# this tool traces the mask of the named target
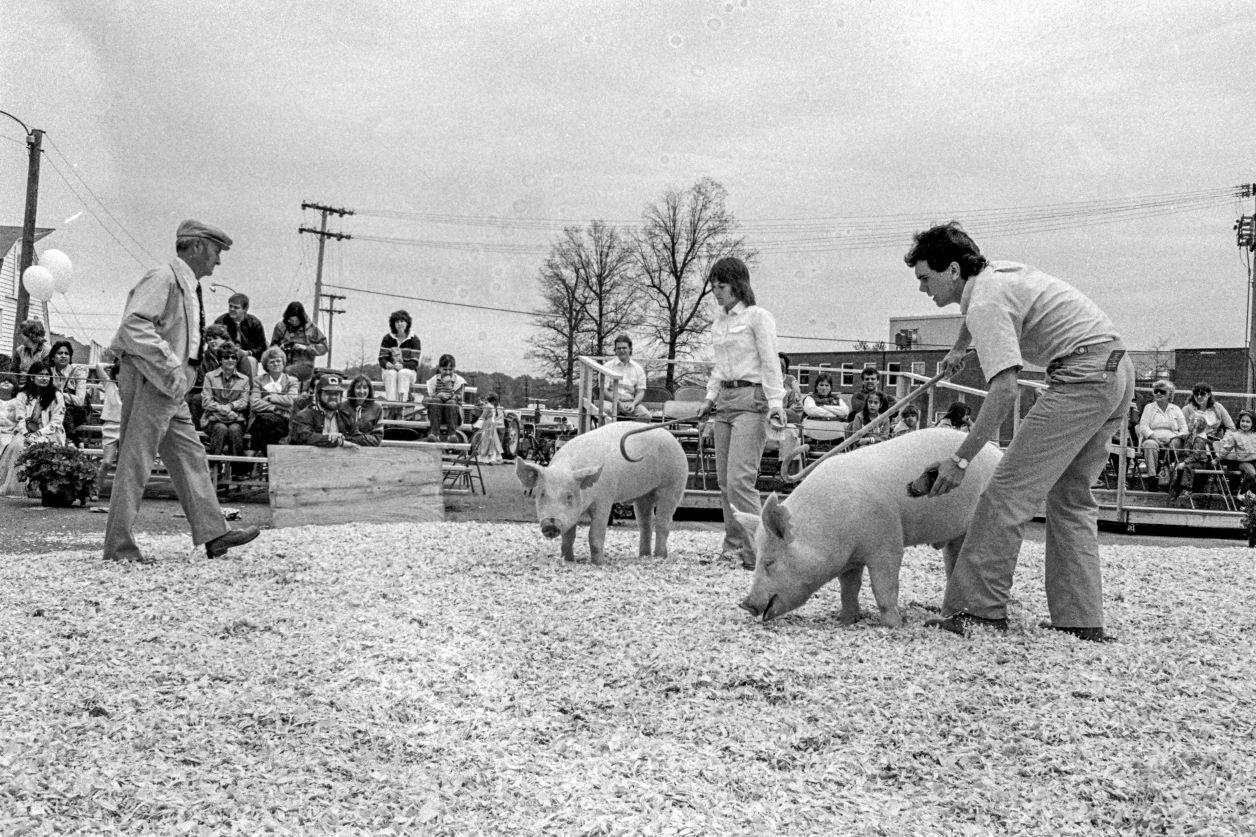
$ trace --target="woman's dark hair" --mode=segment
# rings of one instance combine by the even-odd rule
[[[968,417],[971,413],[971,408],[967,403],[961,402],[953,402],[946,411],[944,418],[948,423],[957,428],[962,424],[964,419]]]
[[[403,309],[390,313],[389,320],[389,330],[395,332],[396,330],[396,323],[400,321],[404,321],[406,325],[405,332],[409,337],[413,324],[412,319],[408,312]]]
[[[864,400],[860,412],[864,425],[875,419],[880,413],[880,408],[885,405],[885,401],[880,392],[874,391],[869,393]],[[878,407],[876,412],[871,412],[869,407],[870,403],[873,398],[878,399]]]
[[[217,357],[220,363],[225,358],[232,358],[238,360],[239,346],[233,341],[228,339],[219,345],[217,352]]]
[[[307,326],[309,322],[303,303],[294,300],[288,304],[284,310],[282,317],[283,324],[287,329],[289,318],[294,317],[299,318],[300,324],[300,328]]]
[[[1214,406],[1214,400],[1211,385],[1205,382],[1200,382],[1195,384],[1192,390],[1192,398],[1198,402],[1199,396],[1206,396],[1205,402],[1199,405],[1203,409],[1207,409]]]
[[[346,402],[353,407],[362,407],[374,403],[375,398],[374,391],[370,378],[362,374],[358,374],[349,383],[346,389]],[[366,383],[368,395],[363,399],[357,399],[354,394],[356,386],[360,382]]]
[[[925,261],[931,270],[938,272],[945,270],[953,263],[959,264],[961,278],[967,279],[981,272],[989,264],[973,240],[963,231],[958,221],[952,221],[915,234],[913,244],[903,260],[911,268],[921,261]]]
[[[791,358],[786,354],[782,352],[777,352],[779,361],[783,363],[787,370],[791,364]]]
[[[747,265],[739,258],[730,256],[719,259],[711,268],[708,275],[708,282],[713,283],[718,282],[730,285],[734,297],[748,306],[755,305],[755,296],[750,284],[750,277]]]
[[[1252,421],[1253,429],[1256,430],[1256,412],[1247,409],[1243,409],[1239,411],[1235,420],[1235,427],[1239,428],[1239,420],[1246,415]]]
[[[230,340],[230,333],[224,325],[215,323],[206,327],[203,333],[203,340],[207,342],[213,339]]]
[[[496,406],[499,402],[499,396],[495,393],[491,393],[486,397],[486,401]]]
[[[19,333],[27,339],[37,343],[42,342],[46,336],[46,330],[42,322],[37,320],[28,320],[19,325]]]
[[[438,368],[446,366],[451,368],[456,368],[456,364],[454,356],[451,354],[442,354],[439,359],[438,364]]]
[[[38,399],[41,409],[48,409],[54,401],[58,390],[52,381],[52,370],[50,364],[44,361],[35,361],[27,371],[23,390],[30,399]],[[49,383],[43,387],[37,386],[34,379],[38,375],[49,375]]]
[[[833,381],[831,375],[827,373],[822,373],[817,376],[813,385],[813,391],[822,383],[827,383],[832,391],[833,387]]]
[[[48,362],[52,364],[53,359],[59,350],[63,347],[69,351],[70,361],[72,364],[74,352],[72,345],[67,340],[58,340],[51,345],[48,354]]]
[[[908,405],[900,412],[900,417],[904,419],[910,416],[918,417],[919,413],[918,408],[914,405]]]

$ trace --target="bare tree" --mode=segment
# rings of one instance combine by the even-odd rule
[[[747,248],[744,237],[736,235],[738,223],[725,206],[727,191],[712,178],[703,178],[687,190],[668,189],[658,202],[647,207],[636,243],[637,260],[647,300],[646,325],[668,360],[689,356],[699,345],[711,322],[706,299],[710,291],[705,279],[711,263],[725,256],[738,256],[751,265],[755,260],[755,252]],[[675,367],[669,363],[665,380],[666,389],[674,389]]]
[[[605,355],[615,334],[637,327],[640,323],[639,290],[634,281],[635,257],[633,247],[614,227],[600,220],[593,220],[584,232],[575,227],[565,227],[563,239],[556,248],[556,254],[578,279],[584,288],[582,303],[590,331],[586,349],[591,355]]]
[[[542,300],[541,311],[533,322],[540,331],[533,348],[527,355],[538,362],[543,377],[560,381],[564,391],[565,406],[573,405],[576,399],[575,388],[576,359],[583,351],[587,342],[589,322],[588,313],[589,304],[587,288],[573,269],[565,252],[566,232],[564,238],[555,243],[539,272],[538,277]]]

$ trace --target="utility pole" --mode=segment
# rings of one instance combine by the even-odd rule
[[[334,315],[346,313],[345,309],[339,309],[334,307],[337,300],[344,300],[346,296],[324,293],[321,297],[329,302],[327,308],[319,309],[328,314],[328,326],[327,330],[328,350],[328,366],[334,366],[332,362],[333,344]]]
[[[28,150],[28,168],[24,218],[20,257],[17,272],[17,306],[15,310],[14,333],[13,342],[15,349],[19,342],[20,327],[29,315],[29,294],[22,281],[23,272],[34,263],[34,249],[42,139],[44,131],[40,129],[31,129],[19,119],[6,111],[0,113],[14,120],[26,131],[26,142]]]
[[[1254,276],[1251,253],[1256,250],[1256,209],[1253,215],[1242,215],[1235,223],[1236,243],[1240,248],[1246,248],[1249,252],[1247,262],[1249,274],[1246,278],[1248,302],[1247,310],[1245,392],[1250,395],[1245,401],[1245,405],[1249,410],[1252,405],[1251,394],[1256,384],[1254,373],[1256,369],[1256,276]],[[1240,197],[1244,199],[1256,197],[1256,184],[1245,184],[1242,188]]]
[[[299,233],[310,233],[318,236],[318,251],[315,286],[313,322],[316,327],[319,323],[319,312],[322,296],[322,275],[324,259],[324,246],[327,238],[334,238],[338,240],[348,240],[353,237],[347,234],[328,232],[327,227],[327,220],[329,215],[334,214],[342,217],[355,214],[352,210],[327,206],[310,202],[302,202],[302,209],[314,209],[320,212],[321,216],[320,228],[317,230],[303,226],[299,228]]]

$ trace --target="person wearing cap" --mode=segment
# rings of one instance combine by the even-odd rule
[[[1090,491],[1105,462],[1109,440],[1125,419],[1134,388],[1134,370],[1112,322],[1097,305],[1070,284],[1020,263],[987,261],[975,243],[954,221],[917,234],[904,262],[913,269],[921,290],[939,307],[958,303],[964,318],[958,339],[941,366],[948,375],[960,370],[970,345],[974,345],[989,389],[972,426],[951,457],[934,464],[938,473],[929,496],[943,495],[962,484],[969,462],[997,437],[1016,402],[1018,372],[1028,363],[1045,367],[1047,385],[1023,419],[976,506],[963,546],[947,579],[942,617],[924,624],[961,635],[978,626],[1007,631],[1007,609],[1024,527],[1046,503],[1045,582],[1050,621],[1039,625],[1091,641],[1110,641],[1103,625],[1101,569],[1097,537],[1097,505]]]
[[[118,384],[121,397],[120,444],[105,533],[104,559],[149,563],[134,540],[133,528],[145,486],[159,453],[168,472],[196,545],[204,545],[208,558],[219,558],[232,548],[253,540],[259,533],[255,526],[232,530],[224,521],[211,478],[204,448],[195,429],[185,398],[196,377],[195,370],[201,357],[204,310],[199,279],[211,275],[232,242],[223,230],[190,219],[180,224],[176,233],[176,256],[169,263],[149,271],[130,291],[119,328],[108,348],[119,361]]]
[[[339,410],[346,388],[340,376],[333,374],[322,374],[314,380],[315,397],[309,406],[296,412],[291,419],[289,440],[292,445],[310,445],[322,447],[342,447],[354,449],[360,446],[346,438],[347,419],[341,416]]]
[[[785,392],[776,344],[776,325],[770,313],[757,305],[746,263],[735,257],[724,257],[712,265],[707,278],[719,310],[712,325],[714,362],[698,419],[712,418],[716,465],[725,529],[721,556],[739,562],[743,568],[754,570],[756,559],[752,540],[733,515],[734,510],[757,515],[762,511],[757,486],[759,466],[769,434],[769,422],[778,443],[785,437],[787,418],[783,405]],[[782,452],[783,462],[789,458]]]

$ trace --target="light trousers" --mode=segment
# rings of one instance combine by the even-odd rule
[[[1051,623],[1061,627],[1103,627],[1101,570],[1097,534],[1097,505],[1090,490],[1106,459],[1108,442],[1125,419],[1134,390],[1134,370],[1127,354],[1111,364],[1112,349],[1121,350],[1116,341],[1052,363],[1048,370],[1049,388],[1041,393],[1023,421],[979,501],[961,551],[947,585],[942,610],[948,615],[963,613],[989,619],[1005,618],[1024,527],[1046,502],[1045,583]]]
[[[408,401],[412,386],[417,378],[416,372],[408,368],[397,369],[386,369],[381,372],[382,379],[385,386],[385,400],[392,401]]]
[[[200,545],[225,533],[229,528],[223,518],[209,473],[205,450],[194,427],[186,401],[169,397],[145,378],[125,357],[120,364],[118,382],[122,403],[119,449],[105,533],[104,556],[106,560],[134,560],[142,557],[131,531],[158,452],[171,479],[178,499],[191,528],[194,544]],[[195,370],[188,365],[184,370],[193,381]]]
[[[736,388],[721,388],[715,403],[715,414],[712,420],[715,449],[717,480],[720,489],[725,531],[722,552],[741,558],[743,563],[752,564],[755,560],[753,541],[733,516],[733,510],[758,515],[762,509],[756,480],[765,446],[768,403],[760,385]]]

